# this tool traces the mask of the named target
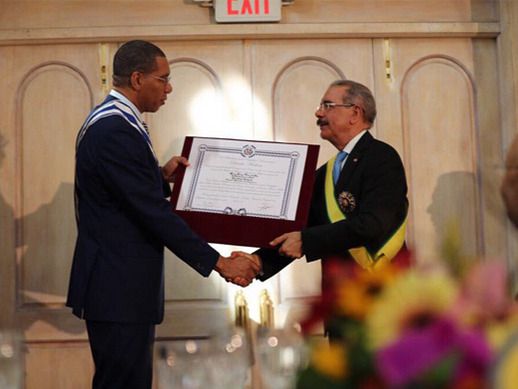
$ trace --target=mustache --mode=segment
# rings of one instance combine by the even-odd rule
[[[328,121],[327,120],[322,118],[318,118],[316,122],[317,126],[327,125],[328,123]]]

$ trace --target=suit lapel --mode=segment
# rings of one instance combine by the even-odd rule
[[[373,139],[372,135],[367,131],[360,139],[353,149],[348,157],[342,170],[337,183],[335,186],[335,193],[336,195],[345,187],[352,177],[364,154],[364,152]]]

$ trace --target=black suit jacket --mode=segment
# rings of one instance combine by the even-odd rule
[[[78,224],[78,234],[71,273],[67,303],[76,315],[90,320],[149,323],[160,323],[163,318],[164,292],[164,245],[203,276],[208,276],[220,255],[193,232],[180,217],[173,213],[170,203],[166,198],[170,193],[169,185],[164,184],[159,166],[146,140],[129,122],[119,115],[111,115],[100,119],[88,129],[76,151],[76,192]],[[106,102],[114,98],[109,95]]]
[[[325,199],[325,185],[326,165],[321,166],[316,173],[307,228],[302,231],[303,251],[308,261],[333,257],[350,258],[347,249],[364,246],[374,250],[383,244],[400,225],[406,216],[408,206],[406,178],[403,165],[399,156],[393,147],[374,138],[368,131],[360,139],[348,157],[335,187],[335,196],[347,191],[354,198],[355,206],[350,206],[346,213],[346,219],[335,223],[330,222],[327,215]],[[263,274],[259,279],[264,280],[270,277],[292,262],[292,260],[278,255],[277,250],[261,249],[255,253],[260,254],[263,264]]]

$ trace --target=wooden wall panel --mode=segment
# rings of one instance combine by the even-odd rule
[[[401,89],[403,128],[406,145],[407,171],[412,193],[411,212],[415,235],[414,242],[419,260],[437,260],[438,247],[447,236],[450,227],[458,230],[462,240],[461,247],[465,255],[474,256],[482,253],[480,202],[478,160],[478,142],[474,104],[474,84],[466,69],[451,58],[439,56],[432,56],[421,60],[408,70],[402,83]]]
[[[15,229],[14,200],[15,196],[14,190],[15,166],[14,117],[14,108],[15,100],[12,93],[8,95],[7,91],[15,90],[16,84],[12,77],[2,77],[0,81],[0,86],[4,93],[0,110],[0,294],[2,301],[0,305],[0,328],[13,327],[16,296],[15,282],[16,276]],[[0,70],[7,75],[14,66],[14,47],[0,47]]]
[[[73,200],[74,148],[79,118],[86,116],[91,107],[93,98],[88,82],[83,74],[75,67],[65,63],[51,63],[39,65],[30,71],[20,86],[17,97],[18,128],[17,133],[19,163],[18,190],[20,198],[19,209],[15,210],[19,217],[17,221],[17,241],[20,269],[19,297],[21,305],[30,304],[64,303],[68,282],[62,271],[70,266],[76,234]],[[67,114],[62,114],[63,107],[67,107]]]
[[[404,161],[409,185],[410,217],[407,233],[407,242],[425,259],[440,259],[439,246],[448,223],[446,213],[451,209],[456,216],[459,211],[455,206],[462,200],[462,215],[456,222],[464,241],[461,246],[466,255],[489,255],[493,257],[506,257],[505,217],[499,192],[502,162],[502,140],[499,133],[500,107],[497,97],[496,41],[488,39],[382,39],[374,41],[374,65],[376,77],[376,96],[378,104],[378,136],[396,147]],[[385,78],[386,60],[390,61],[390,79]],[[442,185],[452,179],[456,184],[449,190],[450,184]],[[455,172],[461,172],[458,180],[453,179]],[[433,197],[436,188],[438,197]],[[419,79],[422,85],[415,84]]]
[[[473,77],[476,90],[476,114],[479,143],[479,158],[481,201],[481,224],[483,231],[483,254],[488,258],[508,259],[509,272],[516,275],[517,264],[513,255],[507,246],[506,225],[508,220],[500,193],[500,188],[503,176],[505,141],[502,118],[509,116],[509,112],[502,105],[499,98],[495,98],[494,93],[499,93],[498,82],[500,76],[498,72],[497,46],[493,40],[475,39],[471,42],[473,46]],[[516,240],[517,236],[511,238]]]
[[[0,81],[0,86],[5,92],[0,114],[2,121],[0,132],[6,144],[2,151],[5,157],[0,165],[1,184],[0,188],[2,201],[0,206],[2,246],[0,284],[8,289],[6,294],[2,288],[2,322],[6,311],[10,322],[16,324],[26,340],[25,368],[25,388],[49,388],[88,387],[90,381],[91,365],[87,344],[83,342],[79,347],[84,349],[78,353],[71,339],[85,339],[84,324],[63,307],[67,288],[75,233],[72,184],[73,180],[75,136],[83,120],[95,101],[99,99],[100,77],[97,45],[63,45],[59,46],[11,47],[2,48],[0,70],[10,75]]]
[[[75,136],[86,114],[99,97],[97,93],[100,85],[98,50],[97,45],[77,45],[16,47],[2,48],[0,71],[10,74],[0,82],[0,86],[5,92],[0,114],[2,119],[1,132],[5,142],[3,150],[5,156],[0,167],[2,207],[2,271],[0,275],[0,284],[10,289],[3,295],[3,304],[9,312],[2,319],[8,317],[22,328],[28,340],[41,336],[32,324],[39,322],[53,323],[51,334],[45,334],[47,339],[69,331],[74,336],[84,330],[78,320],[71,326],[62,327],[56,319],[62,309],[67,287],[75,232],[72,203],[73,199],[71,187],[73,178]]]

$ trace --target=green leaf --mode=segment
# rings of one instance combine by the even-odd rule
[[[422,379],[421,381],[427,384],[433,384],[432,387],[439,387],[446,386],[447,383],[450,382],[452,376],[455,368],[458,363],[459,359],[458,353],[452,353],[452,354],[436,363],[432,368],[422,375]]]

